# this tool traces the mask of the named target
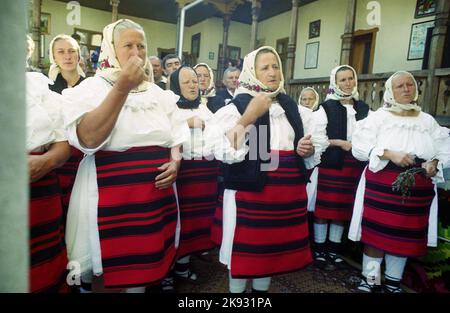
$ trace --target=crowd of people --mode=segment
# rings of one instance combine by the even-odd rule
[[[188,66],[171,53],[162,59],[147,55],[146,35],[141,26],[129,19],[121,19],[104,28],[97,70],[94,76],[87,78],[80,64],[82,52],[77,41],[68,35],[58,35],[49,44],[51,68],[47,76],[27,71],[27,145],[30,182],[30,292],[174,292],[174,280],[198,283],[203,280],[191,267],[192,255],[207,263],[212,261],[211,249],[219,248],[219,260],[229,271],[229,292],[243,294],[250,279],[252,292],[268,292],[273,275],[298,271],[311,264],[323,269],[331,267],[338,271],[345,263],[342,254],[342,238],[346,236],[365,245],[359,292],[402,292],[400,285],[407,258],[426,255],[428,246],[436,245],[437,194],[435,184],[443,181],[443,169],[450,167],[450,130],[439,125],[432,116],[421,110],[416,79],[408,72],[398,71],[386,81],[383,106],[375,111],[359,98],[357,72],[347,64],[331,70],[329,91],[322,103],[313,87],[304,88],[297,100],[286,94],[281,59],[274,48],[266,46],[246,54],[241,69],[229,66],[223,74],[223,89],[217,91],[213,71],[206,62]],[[419,172],[407,196],[391,187],[400,175],[408,170]],[[75,289],[68,286],[66,268],[69,261],[80,264],[81,285]],[[314,215],[312,235],[308,226],[308,213]],[[28,40],[29,57],[33,48],[33,40]],[[381,271],[383,258],[386,264],[383,281]]]

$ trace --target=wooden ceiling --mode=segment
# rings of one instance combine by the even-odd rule
[[[119,14],[121,14],[170,23],[176,24],[178,7],[175,0],[121,0],[119,6]],[[221,12],[212,4],[199,4],[186,12],[186,26],[191,26],[211,17],[222,17]],[[292,0],[262,0],[261,11],[259,21],[267,19],[271,17],[290,10],[292,6]],[[251,3],[247,1],[242,4],[238,5],[231,18],[234,21],[249,24],[252,22],[251,13]],[[81,6],[107,11],[111,13],[112,8],[110,4],[110,0],[78,0]],[[300,6],[317,0],[299,0]],[[68,2],[71,0],[57,0],[63,2]]]

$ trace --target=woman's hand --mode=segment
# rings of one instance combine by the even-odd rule
[[[137,56],[132,56],[125,65],[122,70],[119,78],[115,84],[116,88],[120,91],[127,94],[133,89],[140,85],[144,80],[148,80],[148,75],[145,74],[145,69],[143,68],[144,62]]]
[[[437,173],[437,168],[438,160],[431,160],[433,161],[429,161],[422,163],[422,169],[423,167],[426,171],[426,176],[430,178],[435,176]]]
[[[37,181],[44,176],[52,169],[49,165],[49,157],[44,154],[42,155],[29,155],[28,158],[28,167],[30,182],[35,182]]]
[[[180,161],[176,161],[174,160],[164,164],[160,167],[157,169],[163,172],[160,174],[155,178],[156,182],[155,186],[159,189],[165,189],[171,186],[175,181],[177,177],[178,170],[180,165]]]
[[[305,136],[299,140],[296,151],[301,157],[306,158],[314,154],[314,148],[313,144],[311,140],[311,135],[307,135]]]
[[[386,150],[381,158],[382,159],[387,159],[394,163],[396,165],[400,167],[406,167],[411,166],[415,164],[415,156],[406,153],[398,152],[390,150]]]
[[[256,122],[256,120],[268,111],[272,103],[272,99],[265,94],[264,93],[260,93],[253,98],[250,102],[248,106],[241,119],[245,121],[243,126],[245,127]]]
[[[352,145],[351,142],[345,140],[337,139],[330,139],[329,142],[331,146],[336,146],[341,148],[341,149],[345,151],[349,151],[352,149]]]
[[[201,128],[203,130],[205,126],[205,124],[203,120],[196,116],[189,118],[187,121],[189,128]]]

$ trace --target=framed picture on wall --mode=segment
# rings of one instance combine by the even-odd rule
[[[309,39],[319,37],[320,35],[321,20],[315,20],[317,21],[310,22],[309,27]]]
[[[305,55],[305,60],[304,69],[313,69],[317,68],[318,63],[319,47],[319,43],[318,41],[316,42],[308,43],[306,44]]]
[[[200,45],[201,33],[197,33],[191,37],[191,54],[197,58],[199,57]]]
[[[417,0],[415,12],[415,18],[419,18],[436,14],[436,0]]]
[[[427,37],[427,29],[435,26],[435,20],[430,21],[412,24],[411,31],[407,60],[418,60],[423,59],[425,50],[425,46]]]
[[[48,35],[49,35],[51,31],[50,27],[51,23],[51,15],[48,13],[43,13],[42,11],[40,19],[40,30],[41,34]]]

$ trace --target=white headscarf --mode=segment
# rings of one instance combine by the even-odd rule
[[[386,81],[385,86],[384,101],[383,110],[399,113],[405,110],[405,111],[410,110],[421,111],[421,107],[417,105],[418,96],[419,96],[417,83],[414,77],[411,73],[404,71],[399,71],[390,76],[389,79]],[[397,102],[394,97],[392,83],[394,77],[399,75],[406,75],[410,76],[413,80],[416,88],[415,96],[412,102],[408,104],[401,104]]]
[[[73,38],[65,34],[60,34],[55,37],[52,40],[49,45],[49,59],[51,64],[50,67],[49,71],[48,76],[52,81],[55,81],[57,77],[60,72],[60,67],[56,64],[53,53],[53,50],[55,42],[59,40],[65,40],[69,42],[70,42],[73,47],[77,52],[78,56],[77,63],[77,71],[80,76],[84,77],[86,76],[79,64],[81,52],[80,48],[76,40]]]
[[[121,19],[106,26],[103,31],[103,38],[99,58],[99,65],[95,76],[100,76],[112,84],[116,82],[120,75],[122,69],[116,55],[114,45],[114,28],[121,23],[127,22],[134,25],[133,29],[141,30],[144,37],[144,42],[146,42],[145,33],[140,25],[128,19]],[[141,92],[147,90],[150,86],[150,81],[143,81],[139,86],[130,92]],[[149,61],[147,57],[143,60],[145,63],[143,67],[146,72],[149,71],[148,75],[151,75],[152,71],[151,63]]]
[[[304,93],[304,92],[309,91],[313,91],[313,92],[315,95],[315,101],[313,107],[310,109],[314,111],[318,106],[319,102],[319,95],[316,90],[312,87],[307,87],[302,90],[298,100],[298,105],[302,105],[301,103],[301,99]]]
[[[269,46],[265,46],[253,51],[246,55],[244,59],[242,71],[239,77],[238,86],[235,92],[234,96],[237,96],[239,94],[249,94],[253,97],[262,92],[266,93],[269,97],[273,98],[277,96],[280,92],[285,94],[284,85],[284,79],[281,60],[276,50]],[[273,53],[276,57],[279,65],[281,77],[280,83],[278,87],[275,91],[271,91],[269,88],[256,78],[255,66],[256,56],[262,50],[268,50]]]
[[[207,89],[203,91],[200,91],[201,93],[202,98],[207,97],[205,98],[214,97],[216,94],[214,79],[214,75],[212,70],[208,64],[204,63],[199,63],[192,68],[195,70],[201,66],[206,67],[209,73],[210,77],[210,81],[209,85]]]
[[[335,67],[332,71],[330,75],[330,83],[327,96],[326,97],[325,101],[330,100],[328,99],[340,101],[343,100],[348,100],[352,99],[359,100],[358,85],[357,73],[356,72],[351,66],[347,65],[340,65],[342,66]],[[336,75],[339,70],[344,67],[348,67],[353,71],[355,83],[355,86],[351,94],[347,94],[342,91],[338,86],[336,82]]]

